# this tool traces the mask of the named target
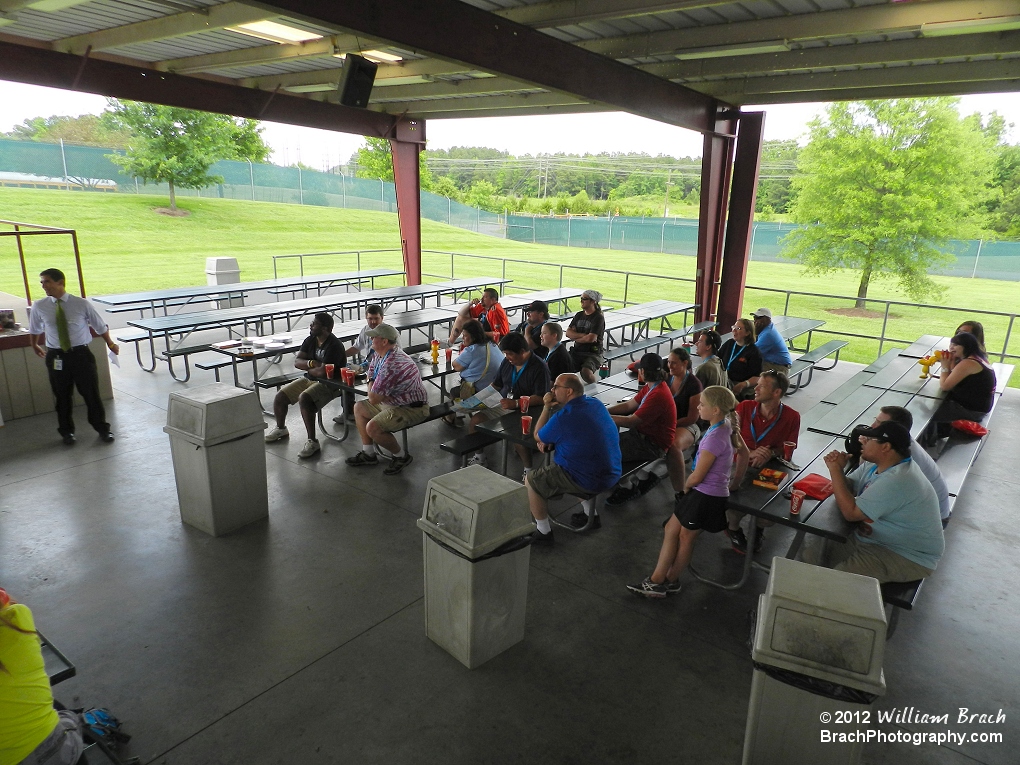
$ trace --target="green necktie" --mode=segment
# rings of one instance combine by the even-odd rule
[[[58,336],[61,350],[68,352],[71,348],[71,344],[67,320],[62,305],[62,301],[56,300],[56,320]]]

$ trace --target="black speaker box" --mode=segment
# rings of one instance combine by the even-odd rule
[[[345,57],[342,80],[339,87],[340,101],[341,105],[363,108],[367,107],[373,86],[378,65],[356,54],[348,53]]]

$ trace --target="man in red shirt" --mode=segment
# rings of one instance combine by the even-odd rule
[[[499,292],[492,288],[486,288],[483,292],[481,299],[474,299],[461,309],[454,323],[449,339],[449,345],[452,347],[461,334],[463,326],[469,319],[477,319],[482,325],[485,332],[486,338],[498,344],[501,338],[510,332],[507,314],[499,302]]]
[[[629,429],[619,435],[623,463],[643,462],[648,463],[661,459],[672,444],[676,433],[676,406],[669,386],[664,381],[665,371],[662,358],[658,354],[648,353],[643,356],[638,366],[639,377],[645,384],[634,398],[611,406],[608,410],[617,426]],[[657,475],[653,480],[651,471],[644,467],[635,474],[623,480],[606,502],[610,505],[619,505],[644,494],[658,482]]]
[[[789,380],[784,373],[766,369],[760,376],[754,390],[754,399],[738,403],[736,410],[741,426],[741,435],[750,452],[749,465],[759,469],[776,457],[783,457],[785,442],[797,443],[800,429],[800,416],[798,412],[781,401],[789,386]],[[741,554],[746,553],[747,540],[739,524],[744,514],[728,510],[727,515],[729,523],[728,533],[734,550]],[[758,526],[754,546],[755,553],[760,550],[764,539],[763,528]]]

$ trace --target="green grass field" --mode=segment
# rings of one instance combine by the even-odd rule
[[[155,214],[153,208],[167,205],[165,197],[0,188],[0,219],[77,229],[88,293],[95,295],[205,283],[205,257],[236,256],[245,281],[273,276],[273,255],[346,250],[388,249],[392,252],[363,255],[362,267],[400,264],[397,217],[389,213],[185,197],[178,204],[192,214],[182,219]],[[596,269],[693,279],[696,259],[688,256],[561,247],[512,242],[425,220],[423,224],[423,248],[506,260],[505,273],[520,287],[545,288],[559,285],[562,265],[564,285],[597,288],[612,300],[623,300],[625,284],[624,274],[603,273]],[[1020,285],[1014,282],[948,277],[934,277],[947,290],[942,299],[934,295],[931,302],[956,308],[951,312],[908,306],[893,306],[886,335],[908,341],[926,333],[947,334],[977,310],[1020,314]],[[787,313],[826,320],[828,329],[860,334],[879,334],[883,319],[841,316],[830,310],[852,307],[857,280],[853,273],[808,278],[797,264],[751,262],[747,282],[755,287],[848,296],[844,298],[792,296]],[[25,238],[25,254],[34,290],[36,273],[51,265],[75,273],[69,236]],[[629,302],[669,297],[682,300],[693,299],[692,283],[631,275],[626,287]],[[0,291],[22,294],[23,288],[14,238],[0,237]],[[456,258],[455,276],[503,274],[504,264],[496,260]],[[748,288],[744,301],[747,311],[764,304],[778,313],[784,311],[785,295]],[[354,256],[329,256],[306,262],[306,271],[319,273],[354,269]],[[853,338],[841,358],[867,363],[877,356],[878,342]],[[1001,351],[1009,318],[983,316],[990,352]],[[450,257],[426,253],[423,270],[437,279],[450,276]],[[891,282],[872,282],[870,298],[905,300]],[[281,262],[280,275],[298,273],[296,259]],[[1014,330],[1008,352],[1020,355],[1019,325]],[[1020,387],[1020,375],[1014,375],[1013,384]]]

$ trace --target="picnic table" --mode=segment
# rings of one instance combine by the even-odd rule
[[[622,346],[627,340],[627,328],[631,328],[631,342],[649,334],[651,321],[660,320],[660,333],[672,331],[673,328],[668,321],[668,316],[678,313],[683,313],[686,321],[687,312],[695,308],[697,304],[666,300],[656,300],[611,311],[604,313],[606,346],[617,345]],[[616,342],[612,335],[615,330],[620,330],[620,343]]]
[[[824,325],[826,321],[790,316],[781,315],[772,317],[772,322],[791,350],[810,350],[813,331]],[[807,344],[804,349],[795,348],[794,341],[804,334],[808,335]]]
[[[250,292],[304,291],[306,296],[313,289],[318,295],[335,286],[359,286],[368,280],[374,290],[376,277],[404,275],[403,270],[380,268],[331,274],[300,276],[218,285],[202,285],[92,297],[92,301],[112,307],[106,310],[139,310],[144,317],[145,310],[151,310],[154,317],[159,307],[166,316],[170,306],[182,307],[193,304],[215,300],[244,300]]]

